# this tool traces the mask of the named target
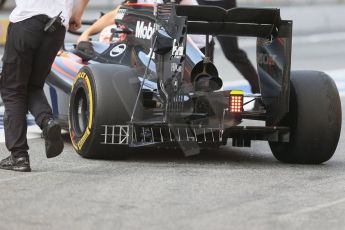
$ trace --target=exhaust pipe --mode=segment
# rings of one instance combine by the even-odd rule
[[[217,69],[213,63],[209,61],[201,61],[195,65],[191,72],[191,81],[194,87],[194,90],[197,91],[209,92],[221,89],[223,85],[223,83],[219,76]]]

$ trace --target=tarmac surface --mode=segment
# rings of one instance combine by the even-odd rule
[[[68,140],[62,156],[50,160],[45,159],[43,139],[30,140],[33,173],[19,173],[7,171],[0,171],[0,209],[3,210],[0,216],[0,223],[6,225],[5,229],[160,229],[343,229],[345,222],[343,215],[345,208],[345,174],[344,135],[342,135],[338,148],[333,158],[325,164],[312,166],[283,164],[275,160],[266,142],[255,142],[251,148],[235,148],[227,146],[221,150],[207,151],[195,157],[186,158],[178,151],[159,151],[149,150],[129,152],[129,158],[119,161],[110,159],[104,160],[90,160],[81,158],[76,154]],[[4,145],[0,144],[1,152],[5,151]]]

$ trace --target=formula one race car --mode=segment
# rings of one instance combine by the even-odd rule
[[[116,17],[118,28],[111,32],[120,37],[118,41],[110,44],[91,42],[92,48],[88,52],[78,49],[72,44],[65,44],[64,49],[57,56],[47,81],[45,91],[49,96],[54,114],[64,128],[69,129],[71,140],[76,151],[83,157],[95,158],[108,154],[119,156],[125,154],[127,148],[152,147],[161,148],[180,147],[187,156],[199,153],[202,148],[226,146],[228,139],[232,139],[232,145],[238,147],[250,147],[252,140],[267,140],[274,155],[281,162],[316,164],[329,160],[336,150],[341,130],[341,106],[338,91],[332,79],[322,72],[310,71],[290,71],[292,25],[292,21],[282,20],[278,9],[237,8],[229,10],[211,6],[194,6],[178,5],[173,2],[167,2],[163,4],[149,4],[129,3],[123,4]],[[206,50],[205,55],[191,42],[187,34],[202,34],[206,36],[224,35],[257,37],[257,63],[261,94],[249,94],[239,90],[229,90],[225,88],[212,59],[210,39],[206,39]],[[265,121],[265,125],[253,126],[240,125],[246,120],[256,120]],[[246,109],[246,103],[255,103],[260,105],[261,109]]]

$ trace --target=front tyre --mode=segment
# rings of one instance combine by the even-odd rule
[[[333,80],[325,73],[313,71],[296,71],[291,73],[290,111],[279,125],[290,127],[290,143],[269,142],[273,155],[279,160],[286,163],[315,164],[319,164],[329,160],[333,155],[336,149],[339,140],[342,120],[341,109],[341,104],[339,94],[336,86]]]

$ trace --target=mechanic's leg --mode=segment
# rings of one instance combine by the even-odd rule
[[[231,61],[236,68],[243,76],[249,83],[251,87],[253,93],[260,93],[258,74],[253,65],[252,65],[245,52],[238,47],[238,41],[237,37],[223,36],[217,36],[217,38],[227,59]],[[198,0],[200,5],[211,5],[221,7],[225,9],[230,9],[236,7],[236,0],[218,0],[214,1],[204,0]]]
[[[13,24],[11,23],[8,30],[8,36],[3,59],[4,63],[1,81],[1,94],[5,107],[4,123],[6,146],[14,158],[25,157],[29,156],[27,152],[28,148],[26,136],[27,127],[26,116],[28,110],[27,103],[27,84],[30,77],[33,57],[33,52],[31,44],[34,43],[35,38],[30,36],[26,37],[27,32],[23,23],[17,23]]]
[[[53,33],[46,33],[42,42],[36,53],[35,60],[33,66],[33,70],[31,78],[29,84],[28,92],[29,106],[29,110],[35,118],[36,124],[42,128],[42,124],[44,120],[53,118],[52,110],[48,102],[43,90],[44,84],[47,77],[51,69],[51,66],[55,58],[58,51],[62,47],[66,31],[64,27],[61,27]]]
[[[227,59],[230,60],[237,69],[249,83],[251,87],[252,92],[255,93],[260,93],[259,80],[257,72],[253,65],[251,63],[246,54],[243,50],[238,47],[238,41],[237,37],[223,36],[217,36],[217,38]]]

